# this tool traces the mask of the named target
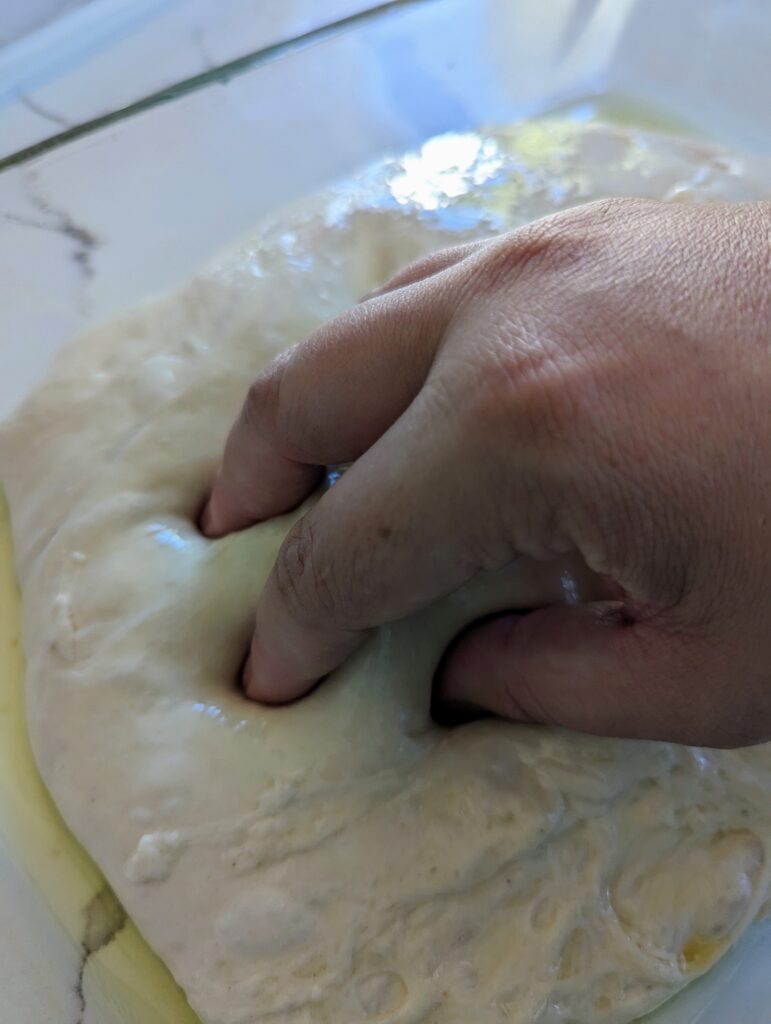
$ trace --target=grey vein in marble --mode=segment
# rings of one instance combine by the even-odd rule
[[[105,883],[84,908],[84,926],[81,941],[81,952],[75,989],[78,1010],[74,1024],[83,1024],[86,1010],[86,1001],[84,991],[84,975],[91,957],[107,946],[119,933],[127,922],[127,914],[107,884]]]
[[[45,107],[34,100],[27,94],[19,96],[19,102],[34,114],[58,126],[66,128],[72,127],[73,122],[61,115]]]
[[[193,45],[198,52],[201,58],[203,68],[207,71],[212,71],[216,69],[217,63],[209,51],[206,43],[205,30],[201,25],[195,25],[190,32],[190,38]]]
[[[41,192],[34,172],[29,172],[27,194],[31,206],[49,220],[43,220],[38,226],[59,233],[74,243],[72,259],[82,270],[85,277],[89,279],[94,275],[94,269],[92,259],[94,251],[100,243],[98,237],[89,229],[73,220],[70,214],[65,210],[54,206]]]

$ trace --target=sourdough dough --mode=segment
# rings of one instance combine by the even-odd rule
[[[267,223],[181,290],[85,335],[63,352],[47,381],[3,430],[0,468],[10,501],[24,606],[29,729],[40,770],[67,822],[99,863],[127,909],[175,975],[205,1024],[557,1024],[626,1024],[708,968],[759,913],[769,888],[771,748],[729,752],[597,739],[491,721],[444,732],[428,716],[430,677],[445,644],[458,628],[484,611],[556,600],[582,573],[579,565],[519,563],[512,572],[480,580],[427,612],[379,631],[359,654],[308,699],[288,708],[269,709],[245,702],[234,686],[258,594],[288,523],[287,517],[211,543],[193,525],[228,428],[251,377],[272,355],[348,305],[407,260],[440,246],[497,232],[562,207],[609,194],[640,194],[678,200],[769,197],[770,167],[672,138],[591,125],[536,123],[490,134],[441,137]]]

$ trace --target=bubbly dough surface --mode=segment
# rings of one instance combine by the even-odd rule
[[[683,201],[770,196],[771,167],[691,143],[596,125],[540,122],[490,134],[442,137],[402,160],[387,162],[264,225],[179,291],[86,334],[61,353],[47,383],[26,402],[0,436],[0,476],[9,496],[24,603],[29,727],[40,770],[68,824],[91,852],[140,928],[171,969],[205,1024],[629,1024],[709,967],[759,913],[769,889],[771,747],[717,753],[665,744],[604,740],[489,721],[445,732],[429,718],[430,677],[446,643],[462,626],[484,612],[562,599],[566,578],[583,586],[580,565],[519,563],[512,571],[482,579],[419,616],[380,630],[348,664],[306,700],[284,709],[247,704],[233,686],[259,593],[289,517],[210,543],[194,526],[226,433],[250,379],[267,360],[378,284],[405,261],[441,246],[501,231],[557,209],[609,194],[638,194]]]

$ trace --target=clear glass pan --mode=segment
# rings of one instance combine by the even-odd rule
[[[504,122],[563,105],[598,104],[615,114],[679,126],[755,152],[771,153],[771,4],[759,0],[411,0],[314,39],[257,54],[224,73],[217,71],[151,104],[68,139],[55,139],[38,153],[16,155],[0,163],[0,417],[5,416],[39,378],[55,350],[80,327],[183,280],[212,253],[277,205],[314,190],[386,153],[411,149],[436,133]],[[658,1024],[761,1024],[771,1002],[771,926],[761,926],[714,971],[654,1016]],[[148,985],[130,954],[116,977],[107,959],[94,958],[88,1021],[112,1024],[173,1020],[161,1013],[148,1017]],[[35,856],[25,845],[30,829],[0,835],[27,868],[50,905],[51,875],[35,869]],[[0,808],[14,802],[7,777],[0,782]],[[49,814],[33,805],[28,814]]]

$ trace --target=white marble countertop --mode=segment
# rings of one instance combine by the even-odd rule
[[[91,0],[7,0],[0,11],[0,47],[4,47],[66,15],[77,8],[91,2]]]
[[[74,983],[77,951],[73,946],[71,953],[69,941],[26,876],[13,862],[0,841],[0,906],[2,910],[0,938],[0,1012],[3,1020],[17,1024],[70,1024],[78,1019]]]
[[[377,0],[265,0],[258,4],[251,0],[119,0],[38,0],[29,11],[26,0],[10,0],[0,11],[0,158],[147,97],[170,86],[261,49],[287,41],[376,6]]]
[[[768,104],[771,69],[771,7],[763,0],[681,0],[675,9],[669,0],[553,0],[548,6],[523,0],[426,0],[401,4],[307,45],[287,46],[228,82],[207,84],[172,102],[153,107],[19,163],[0,163],[0,418],[39,378],[52,354],[72,332],[152,293],[171,287],[267,211],[389,151],[406,150],[435,133],[508,120],[582,96],[608,92],[658,107],[707,134],[755,151],[771,152]],[[29,121],[18,101],[0,109],[0,159],[71,122],[80,123],[237,56],[298,35],[372,5],[364,0],[266,0],[261,6],[242,0],[155,4],[156,14],[47,80],[29,84],[26,93],[56,116],[42,125]],[[0,833],[0,1020],[22,1024],[121,1024],[108,1010],[75,999],[79,951],[70,943],[4,847]],[[733,1009],[726,981],[711,1011],[698,1009],[700,1024],[761,1024]],[[771,975],[760,962],[740,982],[771,1000]],[[661,1021],[689,1024],[696,1019],[677,1009]],[[0,55],[0,95],[12,72]],[[93,0],[66,17],[77,18],[106,0]]]

